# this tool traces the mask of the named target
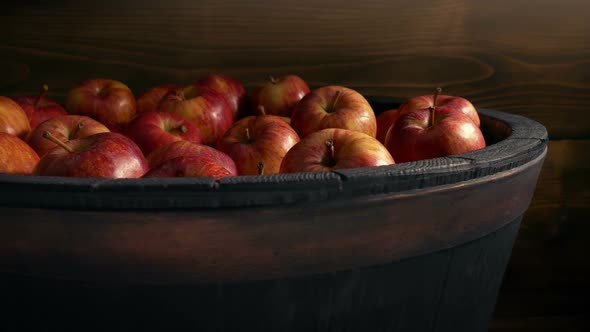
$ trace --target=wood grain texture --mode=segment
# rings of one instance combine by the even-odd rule
[[[587,239],[590,210],[587,172],[590,131],[589,103],[590,99],[590,2],[583,0],[491,1],[469,0],[399,1],[337,1],[285,0],[275,1],[201,0],[141,1],[137,0],[103,1],[94,5],[57,0],[48,4],[38,1],[16,1],[5,4],[0,12],[0,95],[37,93],[42,83],[49,83],[51,96],[61,101],[70,87],[77,81],[95,76],[113,77],[127,82],[136,94],[154,84],[190,82],[209,72],[222,71],[236,76],[251,88],[271,74],[298,73],[314,86],[336,83],[349,86],[369,95],[381,95],[401,98],[431,92],[433,85],[441,85],[448,93],[469,97],[477,106],[521,114],[539,121],[548,128],[551,141],[548,156],[530,209],[525,218],[507,273],[506,286],[512,290],[526,289],[513,298],[514,315],[535,307],[532,302],[551,304],[531,295],[553,288],[564,309],[561,315],[544,321],[542,317],[504,320],[491,327],[523,332],[528,323],[534,332],[543,328],[567,331],[567,311],[576,313],[582,302],[572,297],[588,287],[589,265]],[[531,297],[531,302],[517,302]]]
[[[7,330],[80,331],[180,330],[217,331],[274,331],[278,332],[303,331],[348,331],[352,332],[427,331],[486,332],[504,268],[519,227],[520,218],[483,238],[434,253],[380,265],[306,276],[282,278],[268,281],[240,282],[217,282],[201,284],[188,284],[124,285],[96,282],[67,281],[30,276],[20,277],[0,273],[0,288],[4,301],[11,304],[3,312],[2,326]]]
[[[505,285],[507,289],[583,288],[590,288],[590,255],[590,243],[587,236],[590,232],[590,169],[590,141],[550,141],[548,156],[541,172],[532,203],[525,216],[508,270]]]
[[[590,315],[588,300],[590,296],[590,244],[588,240],[590,213],[590,140],[561,140],[549,142],[548,155],[541,172],[531,205],[525,215],[508,265],[490,331],[498,332],[527,331],[558,331],[571,332],[586,331],[590,323],[587,319]]]
[[[330,199],[341,199],[345,197],[363,198],[371,196],[451,184],[494,175],[529,163],[546,153],[547,141],[547,129],[537,122],[519,115],[479,108],[482,129],[488,144],[485,148],[458,155],[376,167],[368,167],[327,172],[278,174],[259,176],[226,177],[217,182],[212,178],[142,179],[116,179],[62,178],[57,177],[0,175],[0,206],[38,208],[49,208],[83,210],[157,210],[238,208],[284,204],[316,203]],[[378,113],[381,109],[397,107],[394,101],[371,101]],[[53,191],[54,195],[47,195],[43,190]]]
[[[140,284],[167,283],[190,283],[262,280],[303,276],[382,264],[436,252],[477,240],[501,228],[523,215],[529,205],[545,154],[524,165],[490,176],[457,183],[378,195],[344,196],[326,201],[252,207],[226,208],[146,211],[128,210],[122,211],[18,208],[0,207],[2,233],[0,233],[0,272],[11,272],[29,275],[74,280]],[[422,213],[416,215],[416,208],[423,208]],[[501,195],[506,191],[512,191],[511,196]]]
[[[50,4],[13,3],[0,13],[0,64],[3,74],[0,80],[0,95],[36,93],[42,83],[49,83],[51,96],[61,100],[69,88],[80,80],[98,76],[115,78],[124,81],[137,93],[160,83],[189,83],[210,72],[220,71],[236,76],[250,88],[265,80],[267,76],[294,73],[301,75],[314,87],[329,84],[340,84],[356,89],[365,94],[405,97],[431,92],[435,85],[441,85],[447,93],[468,97],[479,107],[510,111],[530,117],[546,125],[552,138],[586,138],[590,132],[590,117],[585,115],[590,98],[590,44],[588,40],[590,22],[585,18],[590,6],[585,0],[566,0],[558,3],[550,0],[516,1],[441,0],[421,2],[370,0],[360,5],[355,1],[268,0],[254,1],[171,0],[166,2],[126,0],[103,2],[99,5],[54,1]]]

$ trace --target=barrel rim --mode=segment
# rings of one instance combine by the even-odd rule
[[[389,193],[432,187],[466,181],[512,169],[527,163],[542,154],[548,143],[547,129],[538,122],[520,115],[483,108],[478,108],[486,140],[492,139],[492,143],[483,149],[463,154],[386,166],[358,168],[319,173],[304,173],[227,177],[216,181],[213,177],[176,178],[114,179],[78,178],[0,174],[0,207],[52,208],[80,210],[149,210],[237,208],[300,203],[332,199],[343,199],[365,195]],[[385,97],[367,97],[377,114],[397,107],[401,101]],[[507,137],[498,137],[498,133],[489,128],[491,123]]]

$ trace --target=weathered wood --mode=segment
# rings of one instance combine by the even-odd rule
[[[489,320],[492,310],[484,299],[493,299],[494,305],[503,277],[503,273],[492,273],[495,267],[506,266],[510,256],[510,251],[500,249],[495,252],[489,252],[488,247],[507,248],[513,244],[514,238],[504,237],[500,231],[480,240],[470,243],[470,250],[453,252],[445,282],[446,286],[440,302],[436,326],[432,331],[455,331],[459,330],[470,331],[487,331],[487,326],[482,326],[479,322]],[[522,218],[520,218],[506,227],[517,233]],[[463,306],[473,308],[469,314],[459,311],[464,310]]]
[[[486,235],[523,214],[529,205],[544,155],[530,163],[492,176],[447,185],[372,196],[367,195],[295,204],[252,207],[245,204],[240,208],[221,208],[180,211],[75,211],[64,209],[24,209],[1,206],[0,270],[68,279],[142,283],[255,280],[314,274],[380,264],[450,248]],[[422,213],[416,214],[416,208],[422,209]],[[501,194],[508,191],[512,192],[510,196]]]
[[[70,185],[91,199],[74,202],[72,207],[53,205],[51,209],[43,209],[39,202],[25,203],[23,192],[11,190],[28,186],[30,195],[40,179],[46,189],[55,178],[3,176],[0,247],[0,276],[9,280],[11,298],[25,296],[31,303],[48,296],[47,290],[78,296],[80,283],[90,283],[92,302],[106,294],[104,308],[137,307],[145,315],[156,318],[151,305],[132,297],[119,297],[122,287],[130,287],[142,297],[155,291],[169,302],[179,303],[179,293],[170,288],[179,286],[188,302],[179,313],[173,309],[161,315],[176,322],[185,320],[202,330],[232,331],[244,327],[259,330],[358,330],[429,330],[485,331],[492,313],[505,268],[522,216],[528,208],[547,149],[546,132],[538,123],[518,116],[482,110],[483,126],[492,138],[489,147],[473,153],[418,163],[421,173],[401,165],[329,173],[239,177],[216,183],[197,181],[192,197],[180,179],[172,184],[173,192],[164,178],[161,189],[152,181],[152,193],[169,194],[171,206],[144,207],[156,202],[139,180],[114,181],[70,179],[55,183],[64,195],[80,193],[67,190]],[[195,205],[186,210],[174,205],[174,197],[187,198],[225,197],[228,204]],[[129,315],[113,319],[113,325],[137,324]],[[129,206],[112,203],[123,198],[148,202]],[[448,180],[430,182],[418,180],[423,173]],[[415,187],[398,186],[394,183],[413,178]],[[387,267],[397,269],[398,282],[386,272]],[[392,293],[384,293],[383,281],[393,284]],[[313,192],[328,193],[327,197],[314,197]],[[418,270],[428,275],[421,284]],[[286,202],[268,197],[292,197]],[[42,325],[55,324],[51,316]],[[333,181],[332,191],[322,185]],[[108,309],[94,311],[109,316]],[[413,262],[430,261],[413,267]],[[147,324],[163,324],[156,319]],[[298,198],[297,187],[305,196]],[[391,186],[379,184],[385,179]],[[243,301],[250,303],[246,310]]]
[[[590,252],[590,243],[586,235],[590,233],[590,199],[588,188],[590,181],[590,140],[561,140],[550,141],[548,155],[541,172],[532,202],[524,217],[507,269],[491,327],[491,331],[565,331],[585,331],[590,324],[582,317],[589,317],[588,302],[590,295],[590,264],[589,257],[586,253]]]
[[[355,193],[363,192],[374,193],[413,189],[417,186],[422,187],[444,184],[450,181],[456,182],[489,175],[521,165],[528,160],[535,158],[543,152],[538,147],[547,144],[548,136],[545,127],[538,123],[517,115],[485,109],[478,109],[482,123],[481,127],[486,139],[487,148],[463,154],[415,162],[402,163],[392,166],[338,170],[334,172],[343,176],[344,182],[344,188]],[[377,114],[393,107],[387,98],[369,98]]]
[[[522,227],[509,265],[504,287],[508,289],[520,289],[541,290],[550,288],[565,289],[578,287],[582,289],[590,288],[590,257],[584,253],[590,252],[590,244],[586,235],[590,232],[590,193],[588,184],[590,183],[590,140],[577,140],[575,141],[551,141],[547,158],[542,169],[531,206],[525,215]]]
[[[148,209],[204,208],[254,206],[322,201],[336,197],[357,197],[367,194],[388,193],[448,184],[474,179],[514,168],[533,160],[543,153],[547,144],[547,133],[545,128],[537,122],[517,115],[490,110],[480,109],[483,131],[489,144],[486,148],[464,154],[414,162],[377,167],[350,169],[321,173],[280,174],[269,176],[255,176],[222,178],[217,184],[213,178],[147,179],[129,179],[121,180],[56,178],[33,176],[0,175],[0,206],[44,208],[89,209]],[[385,108],[390,108],[397,104],[381,99],[371,99],[378,112]],[[42,190],[49,190],[55,193],[49,196]]]
[[[76,331],[82,329],[86,331],[170,330],[227,331],[402,331],[486,331],[504,268],[519,227],[519,220],[513,220],[504,227],[478,240],[430,254],[381,265],[307,276],[283,278],[268,281],[192,284],[127,285],[58,280],[34,277],[18,277],[8,274],[0,274],[0,287],[4,301],[11,304],[3,312],[3,327],[9,329]]]
[[[77,81],[95,76],[105,76],[124,80],[137,93],[154,84],[190,82],[209,72],[220,71],[235,75],[251,88],[271,74],[298,73],[315,86],[333,83],[347,85],[369,95],[404,97],[431,92],[434,85],[441,85],[447,92],[468,97],[478,106],[520,114],[539,121],[547,127],[552,140],[546,162],[531,207],[527,213],[507,272],[506,287],[542,290],[551,287],[587,285],[589,264],[582,253],[588,251],[586,238],[589,210],[586,172],[588,141],[556,139],[588,139],[590,131],[589,100],[590,45],[588,38],[590,22],[587,18],[590,2],[582,0],[550,1],[465,1],[443,0],[432,2],[384,1],[365,1],[362,6],[353,1],[226,1],[141,1],[137,0],[105,1],[94,4],[57,0],[50,3],[35,1],[15,1],[4,4],[0,16],[0,70],[0,95],[37,93],[42,82],[50,85],[50,96],[62,101],[68,88]],[[87,204],[86,199],[64,196],[78,203]],[[37,196],[31,191],[31,199],[47,199],[48,194]],[[171,199],[164,195],[157,199],[165,204]],[[210,180],[202,188],[216,185]],[[185,197],[186,205],[193,198]]]

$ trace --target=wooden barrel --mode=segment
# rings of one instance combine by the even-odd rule
[[[218,182],[211,178],[109,180],[0,175],[0,278],[4,302],[10,304],[2,323],[12,329],[129,331],[142,329],[224,331],[486,331],[522,216],[529,206],[547,148],[547,132],[542,125],[525,117],[479,108],[487,148],[455,156],[394,165],[327,172],[225,178]],[[393,101],[381,98],[370,98],[377,113],[397,106]]]

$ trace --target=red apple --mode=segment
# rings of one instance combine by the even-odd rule
[[[41,158],[48,152],[55,148],[58,145],[52,141],[45,138],[43,134],[47,131],[51,133],[60,141],[68,141],[87,137],[98,133],[109,132],[108,128],[98,121],[86,116],[76,115],[62,115],[50,119],[38,125],[31,133],[28,138],[27,142],[37,153]]]
[[[271,76],[268,81],[263,84],[256,87],[253,92],[251,98],[251,108],[256,113],[260,105],[264,107],[266,114],[283,116],[287,117],[291,117],[293,108],[310,90],[307,84],[301,77],[294,75],[288,75],[276,78]]]
[[[226,99],[232,113],[234,119],[245,115],[247,111],[246,94],[246,90],[243,84],[238,80],[231,76],[219,74],[210,74],[199,80],[195,85],[201,90],[212,89],[223,95]]]
[[[383,112],[378,115],[376,119],[377,123],[377,130],[376,137],[380,142],[384,144],[387,132],[393,126],[395,122],[399,117],[400,113],[399,114],[399,109],[392,109]]]
[[[61,146],[55,148],[43,156],[35,169],[34,174],[45,176],[89,177],[98,178],[140,178],[149,170],[148,164],[141,151],[131,139],[121,134],[110,132],[100,133],[83,138],[62,142],[46,131],[45,136]]]
[[[298,143],[294,145],[284,157],[280,169],[280,173],[307,172],[315,172],[362,167],[387,165],[394,164],[394,160],[391,155],[383,145],[373,137],[357,131],[337,128],[328,128],[313,133],[304,138]]]
[[[31,174],[39,160],[39,157],[35,151],[25,142],[16,136],[8,133],[0,132],[0,173],[23,175]]]
[[[233,123],[233,116],[225,97],[221,94],[211,89],[203,89],[193,85],[189,85],[182,87],[178,87],[171,90],[164,96],[159,106],[159,111],[174,113],[179,115],[191,122],[200,130],[202,137],[203,144],[214,146],[218,140]]]
[[[291,125],[297,131],[301,138],[305,137],[314,132],[327,128],[337,128],[355,130],[366,134],[372,137],[376,136],[376,120],[374,112],[368,101],[358,92],[352,89],[340,86],[325,86],[314,90],[306,95],[295,106],[291,118]]]
[[[58,103],[51,99],[44,97],[48,90],[48,86],[44,84],[39,95],[35,96],[16,96],[12,98],[25,112],[29,120],[31,130],[34,130],[38,125],[48,119],[58,116],[66,115],[67,114],[64,108]]]
[[[279,172],[280,165],[283,158],[289,149],[299,141],[299,137],[293,128],[285,122],[282,117],[271,115],[263,115],[259,116],[248,116],[236,122],[225,134],[218,142],[217,149],[225,153],[231,157],[236,164],[239,175],[255,175],[259,173],[258,165],[261,161],[264,165],[264,170],[265,174],[273,174]]]
[[[104,121],[99,122],[101,123],[106,127],[112,132],[123,134],[124,132],[125,127],[116,125],[110,122]]]
[[[122,128],[133,119],[136,113],[136,101],[132,92],[128,86],[119,81],[111,79],[98,79],[90,79],[79,83],[71,89],[67,94],[65,107],[68,114],[85,115],[95,119],[106,125],[107,123]]]
[[[155,149],[159,147],[178,140],[186,140],[198,144],[202,142],[200,130],[187,120],[176,114],[167,112],[155,112],[149,111],[140,114],[127,126],[124,133],[133,140],[140,148],[144,154],[146,156]]]
[[[13,100],[11,98],[0,96],[0,132],[6,133],[17,136],[22,139],[25,139],[31,130],[30,124],[27,116],[23,109]]]
[[[223,177],[230,176],[236,176],[236,173],[215,161],[202,156],[180,156],[164,161],[144,175],[145,178],[154,177],[214,177],[218,180]]]
[[[443,107],[453,108],[469,116],[477,126],[480,126],[480,121],[478,113],[472,103],[467,99],[461,97],[439,94],[442,92],[442,88],[437,88],[437,92],[435,94],[412,97],[407,100],[399,106],[399,110],[400,114],[405,114],[418,109],[427,109],[434,106],[439,107]]]
[[[161,85],[150,88],[137,97],[136,101],[137,109],[137,113],[154,112],[158,110],[158,106],[163,97],[175,86],[172,85]]]
[[[181,140],[183,141],[176,141],[160,147],[151,152],[147,157],[150,168],[154,168],[168,160],[179,157],[198,157],[209,160],[220,165],[228,170],[233,174],[238,174],[235,162],[226,154],[212,147],[204,145],[197,144],[187,141]]]
[[[441,157],[463,153],[483,148],[486,144],[479,126],[467,115],[456,108],[444,106],[438,107],[433,107],[425,109],[415,110],[400,116],[394,125],[389,131],[386,138],[385,145],[398,163]]]

